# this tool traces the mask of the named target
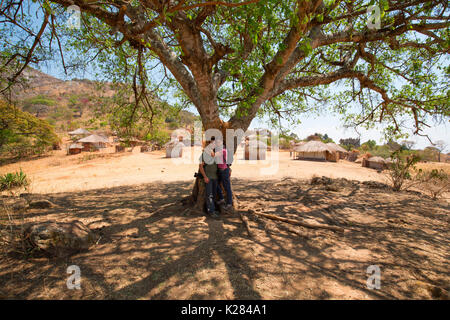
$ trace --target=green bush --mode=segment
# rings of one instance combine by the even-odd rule
[[[415,170],[415,164],[421,159],[416,155],[412,155],[406,156],[402,150],[398,150],[391,154],[392,163],[390,164],[387,172],[387,176],[390,183],[394,191],[399,191],[403,189],[407,189],[418,182],[413,175]]]
[[[162,146],[170,140],[170,136],[168,132],[161,130],[154,129],[153,131],[146,136],[146,140],[149,141],[154,142]]]
[[[24,172],[21,169],[20,172],[10,173],[5,174],[0,176],[0,191],[9,191],[22,187],[26,188],[29,184],[29,182],[28,178]]]

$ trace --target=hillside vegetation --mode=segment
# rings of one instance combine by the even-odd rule
[[[27,68],[23,76],[25,85],[20,87],[13,92],[13,100],[22,110],[49,122],[59,134],[81,127],[94,131],[99,130],[109,133],[115,132],[121,135],[132,135],[142,139],[158,137],[163,140],[168,139],[172,130],[179,128],[191,128],[197,117],[192,113],[175,107],[161,101],[156,96],[150,99],[153,109],[155,113],[152,118],[144,112],[133,116],[138,117],[138,121],[130,121],[130,108],[126,108],[131,102],[132,92],[122,84],[107,83],[82,79],[76,79],[65,81],[55,78],[32,68]]]

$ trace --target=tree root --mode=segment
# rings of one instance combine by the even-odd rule
[[[250,238],[253,238],[254,236],[249,224],[248,218],[239,211],[239,215],[245,227]]]
[[[267,218],[273,220],[284,222],[289,224],[302,226],[307,228],[316,229],[324,229],[331,230],[331,231],[344,233],[344,228],[338,227],[339,226],[334,226],[319,224],[311,224],[304,222],[303,222],[296,220],[280,217],[275,215],[262,213],[258,213],[251,209],[248,209],[248,213],[259,216]]]

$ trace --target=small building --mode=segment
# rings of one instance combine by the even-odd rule
[[[94,151],[102,148],[106,148],[109,143],[109,139],[99,135],[93,134],[89,136],[84,138],[77,141],[77,143],[81,143],[83,146],[83,151]]]
[[[338,159],[338,154],[332,149],[324,143],[320,141],[310,141],[300,146],[294,147],[294,151],[295,153],[296,159],[308,160],[321,161],[329,161],[336,162]]]
[[[73,155],[81,153],[83,149],[83,145],[82,144],[74,143],[75,144],[71,144],[68,149],[68,153],[69,155]]]
[[[356,162],[359,156],[359,151],[357,150],[352,150],[352,151],[348,153],[347,158],[347,160],[352,162]]]
[[[166,152],[166,158],[178,158],[182,157],[183,151],[184,146],[185,146],[183,142],[181,142],[177,139],[178,140],[173,140],[169,142],[164,145]]]
[[[348,153],[349,152],[340,146],[334,143],[331,142],[326,144],[328,146],[338,154],[340,160],[341,159],[345,159],[347,157]]]
[[[363,158],[362,162],[362,166],[365,167],[366,167],[379,170],[383,170],[387,167],[387,163],[386,160],[381,157],[375,156],[376,157],[371,157],[367,159],[365,159]]]
[[[305,144],[307,143],[303,141],[295,143],[296,142],[291,141],[290,157],[291,156],[293,156],[294,159],[297,159],[296,148],[297,148],[304,145]]]
[[[266,158],[267,145],[264,142],[256,140],[246,140],[245,145],[244,156],[245,160],[265,160]]]

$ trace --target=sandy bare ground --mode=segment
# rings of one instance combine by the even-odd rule
[[[132,153],[111,154],[111,149],[101,153],[84,153],[73,156],[66,156],[64,151],[54,152],[53,156],[32,161],[22,162],[0,167],[0,174],[17,171],[21,168],[31,179],[32,183],[29,192],[46,194],[50,193],[80,191],[140,184],[161,181],[165,182],[192,181],[194,172],[198,169],[198,159],[202,150],[187,148],[182,159],[167,159],[164,152],[139,153],[139,148],[135,148]],[[266,161],[243,161],[242,149],[238,149],[235,162],[232,166],[233,176],[241,179],[262,180],[277,180],[289,177],[300,179],[308,179],[314,176],[325,176],[333,178],[344,178],[364,181],[368,180],[383,181],[384,176],[372,169],[364,168],[359,164],[343,161],[336,163],[293,160],[289,157],[289,152],[268,153]]]
[[[66,258],[30,257],[26,259],[22,255],[0,254],[0,298],[39,299],[398,299],[449,299],[450,283],[450,227],[448,202],[431,200],[416,192],[394,193],[388,189],[358,182],[336,180],[332,185],[313,184],[301,178],[323,175],[361,180],[381,180],[380,174],[352,163],[325,163],[289,160],[289,153],[280,158],[280,170],[273,176],[261,176],[258,171],[261,165],[236,163],[233,167],[233,186],[239,200],[238,211],[215,220],[185,209],[179,200],[191,192],[196,164],[175,165],[156,154],[132,154],[82,161],[82,155],[58,165],[57,161],[67,161],[64,155],[18,164],[36,180],[32,188],[57,205],[53,208],[28,210],[22,215],[16,211],[14,219],[23,217],[25,223],[48,221],[70,222],[77,219],[89,226],[99,237],[98,243],[89,250]],[[305,222],[326,224],[345,228],[345,233],[304,228],[255,216],[249,212],[270,214]],[[67,267],[71,265],[78,265],[82,273],[82,290],[67,290]],[[375,291],[367,288],[367,267],[377,264],[381,269],[381,288]],[[253,237],[249,236],[239,217],[239,212],[248,217]],[[3,167],[1,171],[11,171],[17,164]]]

